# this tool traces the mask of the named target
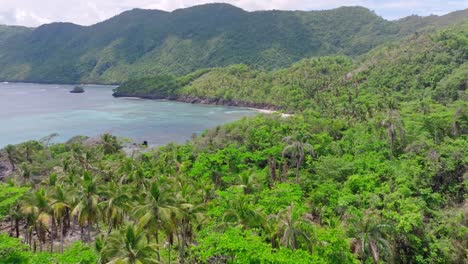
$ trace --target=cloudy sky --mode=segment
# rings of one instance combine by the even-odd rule
[[[345,5],[347,6],[358,5],[367,7],[387,19],[391,20],[414,14],[426,16],[432,14],[441,15],[453,11],[468,8],[468,0],[405,0],[401,1],[393,0],[221,0],[217,1],[209,0],[0,0],[0,24],[35,26],[56,21],[77,23],[83,25],[89,25],[106,19],[126,10],[135,8],[158,9],[170,11],[199,4],[215,2],[224,2],[233,4],[247,10],[269,10],[273,9],[288,10],[316,10],[333,8]]]

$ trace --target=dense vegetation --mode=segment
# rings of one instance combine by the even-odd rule
[[[13,237],[0,236],[0,263],[42,263],[46,262],[75,263],[200,263],[466,263],[468,243],[467,232],[467,178],[468,120],[466,87],[468,83],[468,28],[466,23],[431,34],[418,34],[404,41],[383,46],[354,61],[344,56],[323,57],[304,60],[286,69],[269,72],[238,65],[199,71],[183,77],[164,75],[132,81],[122,86],[119,91],[165,97],[185,95],[270,104],[294,112],[294,116],[284,118],[277,115],[260,115],[212,129],[182,145],[170,144],[160,148],[130,155],[123,151],[118,139],[104,134],[99,142],[78,137],[62,144],[32,141],[5,148],[3,154],[13,170],[6,186],[0,188],[0,208],[4,229]]]
[[[180,75],[187,74],[202,68],[219,67],[242,63],[257,69],[275,69],[287,66],[305,57],[341,54],[352,56],[362,54],[382,43],[405,36],[414,32],[421,32],[452,24],[465,19],[468,15],[466,10],[440,17],[434,16],[425,18],[413,17],[399,21],[386,21],[369,10],[361,7],[344,7],[331,10],[303,12],[299,11],[272,11],[250,12],[225,4],[208,4],[174,11],[170,13],[156,10],[131,10],[98,24],[87,27],[66,23],[55,23],[41,26],[35,29],[9,28],[5,31],[0,27],[0,80],[60,83],[120,83],[131,78],[151,76],[155,74],[167,74]]]
[[[372,111],[380,100],[375,95],[384,91],[395,96],[394,101],[410,99],[426,96],[441,102],[448,102],[458,99],[466,99],[465,93],[468,68],[468,24],[464,23],[432,34],[418,34],[406,40],[382,46],[364,55],[356,62],[346,56],[333,56],[305,59],[285,69],[270,71],[255,70],[245,65],[234,65],[227,67],[201,70],[183,77],[177,77],[164,75],[132,80],[124,83],[115,90],[115,96],[137,96],[153,98],[167,98],[190,102],[206,100],[207,103],[217,103],[254,106],[270,106],[289,111],[330,108],[336,111],[360,111],[355,115],[365,115],[364,111]],[[340,104],[348,97],[357,97],[359,101],[354,102],[353,109],[346,109]],[[392,100],[391,96],[385,100]]]

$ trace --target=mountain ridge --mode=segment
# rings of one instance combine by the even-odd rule
[[[259,11],[249,12],[228,4],[207,4],[168,12],[159,10],[133,9],[91,26],[82,26],[71,23],[53,23],[34,28],[26,28],[14,33],[3,34],[0,27],[0,63],[5,66],[0,71],[0,80],[57,83],[120,83],[131,78],[150,76],[163,73],[168,74],[183,75],[203,68],[220,67],[241,63],[257,68],[270,70],[286,67],[306,57],[341,54],[356,56],[362,54],[383,43],[400,38],[418,31],[424,31],[431,25],[437,29],[439,20],[434,18],[424,19],[415,23],[412,19],[401,22],[387,21],[365,7],[342,7],[330,10],[312,11]],[[442,18],[449,21],[451,16],[447,15]],[[462,16],[457,13],[457,22]],[[443,22],[444,26],[453,22]]]

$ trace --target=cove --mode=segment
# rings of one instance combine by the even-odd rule
[[[75,94],[69,92],[74,86],[70,85],[36,84],[22,83],[0,83],[0,148],[10,144],[16,144],[29,140],[38,140],[53,133],[60,134],[54,141],[63,142],[77,135],[82,135],[94,137],[104,133],[111,133],[117,136],[127,138],[135,142],[148,141],[150,145],[162,145],[171,142],[181,143],[190,138],[193,133],[198,134],[209,128],[237,120],[245,116],[253,116],[259,112],[244,108],[191,104],[169,101],[128,98],[114,98],[111,91],[116,86],[90,85],[84,86],[85,93]]]

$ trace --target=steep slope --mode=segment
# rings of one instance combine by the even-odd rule
[[[174,99],[189,102],[210,103],[295,110],[321,106],[321,109],[327,109],[341,101],[348,100],[348,96],[355,97],[359,94],[369,96],[368,100],[361,102],[360,107],[378,108],[382,106],[373,105],[375,94],[399,94],[395,101],[412,100],[423,94],[441,102],[449,102],[466,97],[466,87],[468,79],[468,22],[451,28],[432,33],[421,34],[396,43],[383,45],[364,55],[357,62],[346,56],[328,56],[302,60],[285,69],[272,71],[255,70],[245,65],[234,65],[224,68],[217,68],[201,71],[179,78],[164,75],[151,78],[138,79],[126,82],[115,90],[115,96],[133,96]],[[348,90],[350,94],[342,94],[342,90]],[[322,98],[334,99],[327,102]],[[393,99],[388,97],[389,103]]]
[[[33,32],[16,37],[3,44],[0,52],[3,56],[0,61],[3,65],[8,65],[0,73],[0,79],[58,82],[119,82],[131,76],[139,76],[163,72],[169,73],[182,74],[201,68],[241,63],[262,67],[271,68],[286,66],[306,56],[346,52],[343,43],[347,43],[351,35],[363,25],[370,24],[380,24],[384,29],[393,25],[362,8],[342,8],[335,10],[315,12],[290,12],[274,11],[249,13],[233,6],[222,4],[212,4],[177,10],[171,13],[152,10],[132,10],[99,24],[89,27],[81,27],[69,24],[56,23],[39,27]],[[339,18],[356,21],[353,27]],[[349,54],[359,54],[359,52],[347,47]],[[12,76],[10,72],[21,73]],[[326,35],[322,32],[333,32]]]
[[[31,32],[33,30],[30,28],[18,26],[10,26],[0,25],[0,44],[7,40],[8,39],[13,37],[17,35],[24,34]]]
[[[423,32],[432,30],[436,29],[440,29],[444,27],[462,22],[467,19],[468,15],[468,9],[457,11],[441,16],[433,15],[425,17],[414,15],[403,18],[399,20],[395,21],[400,27],[400,34],[405,35],[412,34],[418,32]]]
[[[288,66],[306,57],[336,54],[343,54],[353,56],[362,54],[387,41],[395,39],[414,30],[402,30],[402,23],[386,21],[364,7],[343,7],[331,10],[303,12],[299,11],[273,11],[247,12],[239,8],[226,4],[208,4],[169,12],[137,9],[125,12],[104,22],[87,27],[66,23],[53,23],[6,37],[0,39],[0,63],[5,66],[0,69],[0,80],[71,83],[85,82],[108,83],[118,83],[133,78],[162,74],[184,75],[201,68],[218,67],[241,63],[260,69],[270,70]],[[430,24],[435,19],[426,19],[421,24]],[[406,23],[405,28],[412,28],[413,23]]]

